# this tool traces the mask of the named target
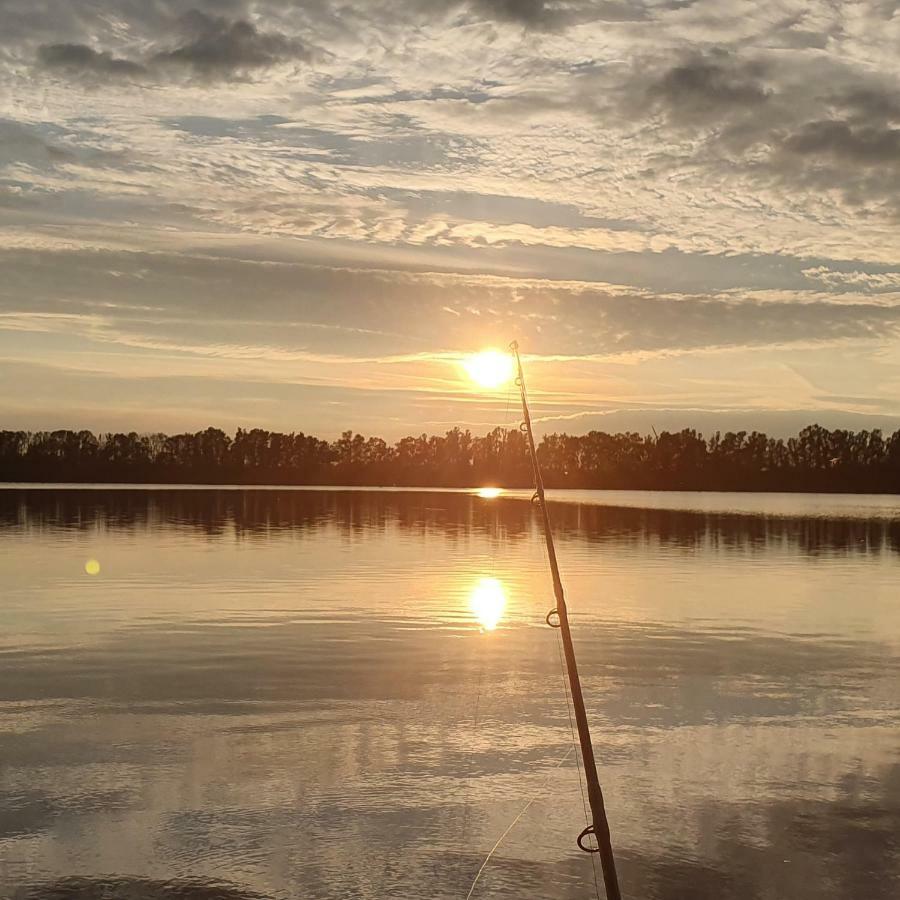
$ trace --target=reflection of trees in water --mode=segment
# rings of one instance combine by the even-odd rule
[[[465,493],[346,491],[238,490],[24,490],[0,492],[0,528],[137,529],[179,527],[211,536],[232,534],[249,539],[284,532],[335,528],[347,535],[382,534],[395,527],[410,535],[442,534],[451,541],[473,530],[501,539],[517,540],[535,533],[537,523],[529,503],[513,499],[487,500]],[[783,547],[811,555],[823,553],[872,554],[900,551],[900,520],[742,515],[554,503],[553,522],[560,536],[593,542],[657,545],[670,548],[748,551]]]
[[[854,552],[866,554],[900,550],[900,522],[883,519],[870,519],[768,516],[606,507],[591,505],[555,504],[553,508],[554,525],[561,534],[570,533],[588,540],[654,541],[668,547],[750,550],[754,548],[775,548],[781,545],[812,555],[825,552]]]

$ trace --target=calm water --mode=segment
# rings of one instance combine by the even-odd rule
[[[516,497],[484,498],[465,493],[238,490],[0,490],[0,897],[123,900],[166,898],[464,898],[490,847],[529,801],[533,802],[486,867],[472,898],[587,898],[594,894],[591,861],[573,843],[585,820],[555,633],[542,623],[552,593],[531,505]],[[710,495],[580,494],[553,506],[559,550],[625,897],[637,900],[768,898],[880,900],[900,896],[900,511],[896,499]]]

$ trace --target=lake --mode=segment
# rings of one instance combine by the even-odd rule
[[[574,845],[585,816],[556,633],[543,623],[553,598],[539,523],[525,491],[491,498],[464,491],[101,488],[0,489],[0,897],[89,900],[293,898],[465,898],[490,848],[525,809],[484,869],[471,898],[585,898],[595,895],[593,860]],[[900,896],[900,497],[557,492],[550,508],[624,897],[636,900],[759,898],[886,900]]]

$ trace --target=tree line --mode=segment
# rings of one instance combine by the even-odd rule
[[[333,442],[304,434],[239,429],[232,437],[216,427],[181,434],[95,433],[88,431],[0,431],[0,481],[200,483],[438,486],[461,487],[491,484],[503,487],[525,487],[532,483],[525,436],[517,429],[496,428],[481,437],[456,427],[440,436],[410,436],[393,443],[347,431]],[[537,448],[546,486],[567,488],[695,490],[766,490],[900,493],[900,430],[886,437],[878,430],[856,432],[811,425],[790,438],[772,438],[760,432],[717,432],[707,439],[693,429],[649,435],[592,431],[581,436],[558,433],[545,435]]]

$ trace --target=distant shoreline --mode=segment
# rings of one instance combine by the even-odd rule
[[[144,491],[211,490],[244,491],[250,490],[279,491],[420,493],[425,492],[456,493],[477,495],[486,489],[498,489],[501,496],[514,497],[520,495],[530,498],[533,488],[528,485],[511,485],[499,486],[492,484],[463,486],[430,484],[414,485],[370,484],[303,484],[279,482],[214,482],[186,481],[182,482],[162,481],[81,481],[67,480],[21,481],[0,479],[0,490],[127,490]],[[900,491],[861,491],[837,488],[829,490],[806,488],[785,489],[779,488],[763,489],[751,488],[741,489],[660,487],[648,488],[613,488],[553,487],[547,489],[550,494],[600,493],[607,494],[723,494],[820,495],[866,497],[900,497]]]
[[[348,431],[332,442],[306,434],[237,429],[233,436],[211,427],[203,431],[172,435],[59,430],[50,432],[0,431],[0,483],[231,486],[246,488],[294,487],[468,489],[472,485],[495,485],[503,488],[528,489],[532,482],[531,464],[521,430],[496,428],[481,437],[455,427],[442,435],[409,436],[394,443]],[[537,448],[545,486],[553,489],[854,494],[900,494],[900,429],[887,437],[880,431],[829,430],[813,424],[789,439],[771,438],[760,432],[716,432],[707,439],[693,429],[649,435],[592,431],[583,435],[545,434]]]
[[[456,485],[401,485],[250,483],[204,482],[47,481],[31,482],[0,480],[0,490],[89,490],[93,491],[114,490],[155,491],[209,491],[220,490],[237,492],[257,490],[269,492],[284,491],[298,492],[437,493],[465,494],[493,499],[501,498],[530,499],[534,490],[530,486]],[[549,499],[579,495],[714,495],[816,496],[868,498],[896,498],[900,507],[900,491],[869,492],[865,491],[797,489],[793,490],[645,488],[594,488],[556,487],[546,489]]]

